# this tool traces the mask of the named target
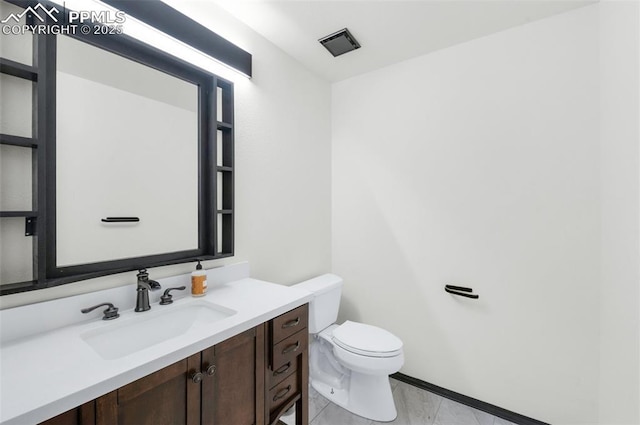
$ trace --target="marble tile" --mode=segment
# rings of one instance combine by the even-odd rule
[[[329,400],[328,400],[315,390],[311,385],[309,388],[309,423],[329,404]]]
[[[329,404],[329,400],[328,400],[321,395],[310,385],[309,388],[309,422],[311,423],[320,412]],[[293,414],[285,417],[281,417],[281,421],[288,425],[295,425],[295,408],[291,408],[294,412]]]
[[[429,425],[433,424],[438,409],[442,401],[442,397],[420,389],[402,382],[398,382],[393,393],[395,403],[398,414],[397,418],[389,424],[400,425]],[[373,422],[373,424],[384,424],[381,422]]]
[[[434,425],[480,425],[480,423],[477,419],[473,409],[469,407],[444,398],[443,398],[435,418]]]
[[[513,423],[504,419],[496,417],[495,420],[494,425],[517,425]]]
[[[295,425],[295,411],[293,414],[288,416],[284,416],[280,418],[280,421],[287,425]]]
[[[493,423],[496,417],[490,414],[473,408],[471,408],[472,412],[474,415],[479,424],[480,425],[497,425]]]
[[[506,420],[495,417],[487,413],[458,403],[394,379],[390,379],[394,399],[399,416],[392,422],[387,423],[394,425],[517,425]],[[309,417],[310,425],[382,425],[386,423],[373,421],[353,414],[346,410],[330,402],[311,387],[309,393]],[[291,425],[295,423],[295,414],[284,420],[284,422]]]
[[[390,378],[390,382],[392,391],[394,391],[398,385],[400,381],[396,380],[397,379]]]
[[[340,407],[335,404],[331,403],[321,411],[309,425],[371,425],[371,420],[355,415]]]

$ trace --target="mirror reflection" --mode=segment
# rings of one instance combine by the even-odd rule
[[[75,39],[57,36],[56,137],[56,197],[57,267],[198,249],[198,86],[163,72]],[[109,218],[131,217],[139,220],[103,220]]]

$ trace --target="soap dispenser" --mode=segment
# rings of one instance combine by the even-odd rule
[[[207,291],[207,280],[206,271],[201,268],[200,259],[198,259],[197,262],[196,270],[191,273],[191,292],[192,296],[197,297],[204,296]]]

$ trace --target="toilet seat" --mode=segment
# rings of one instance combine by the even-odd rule
[[[402,354],[402,349],[403,345],[401,340],[390,332],[375,326],[349,321],[347,321],[334,329],[332,335],[332,339],[335,344],[341,348],[352,353],[369,357],[394,357]]]

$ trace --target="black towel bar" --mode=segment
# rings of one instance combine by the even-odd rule
[[[140,221],[139,217],[108,217],[101,219],[102,222],[111,223],[132,222],[138,222]]]
[[[473,290],[472,288],[456,286],[452,285],[445,285],[445,291],[451,294],[465,297],[473,299],[478,299],[480,295],[474,294],[472,294]]]

